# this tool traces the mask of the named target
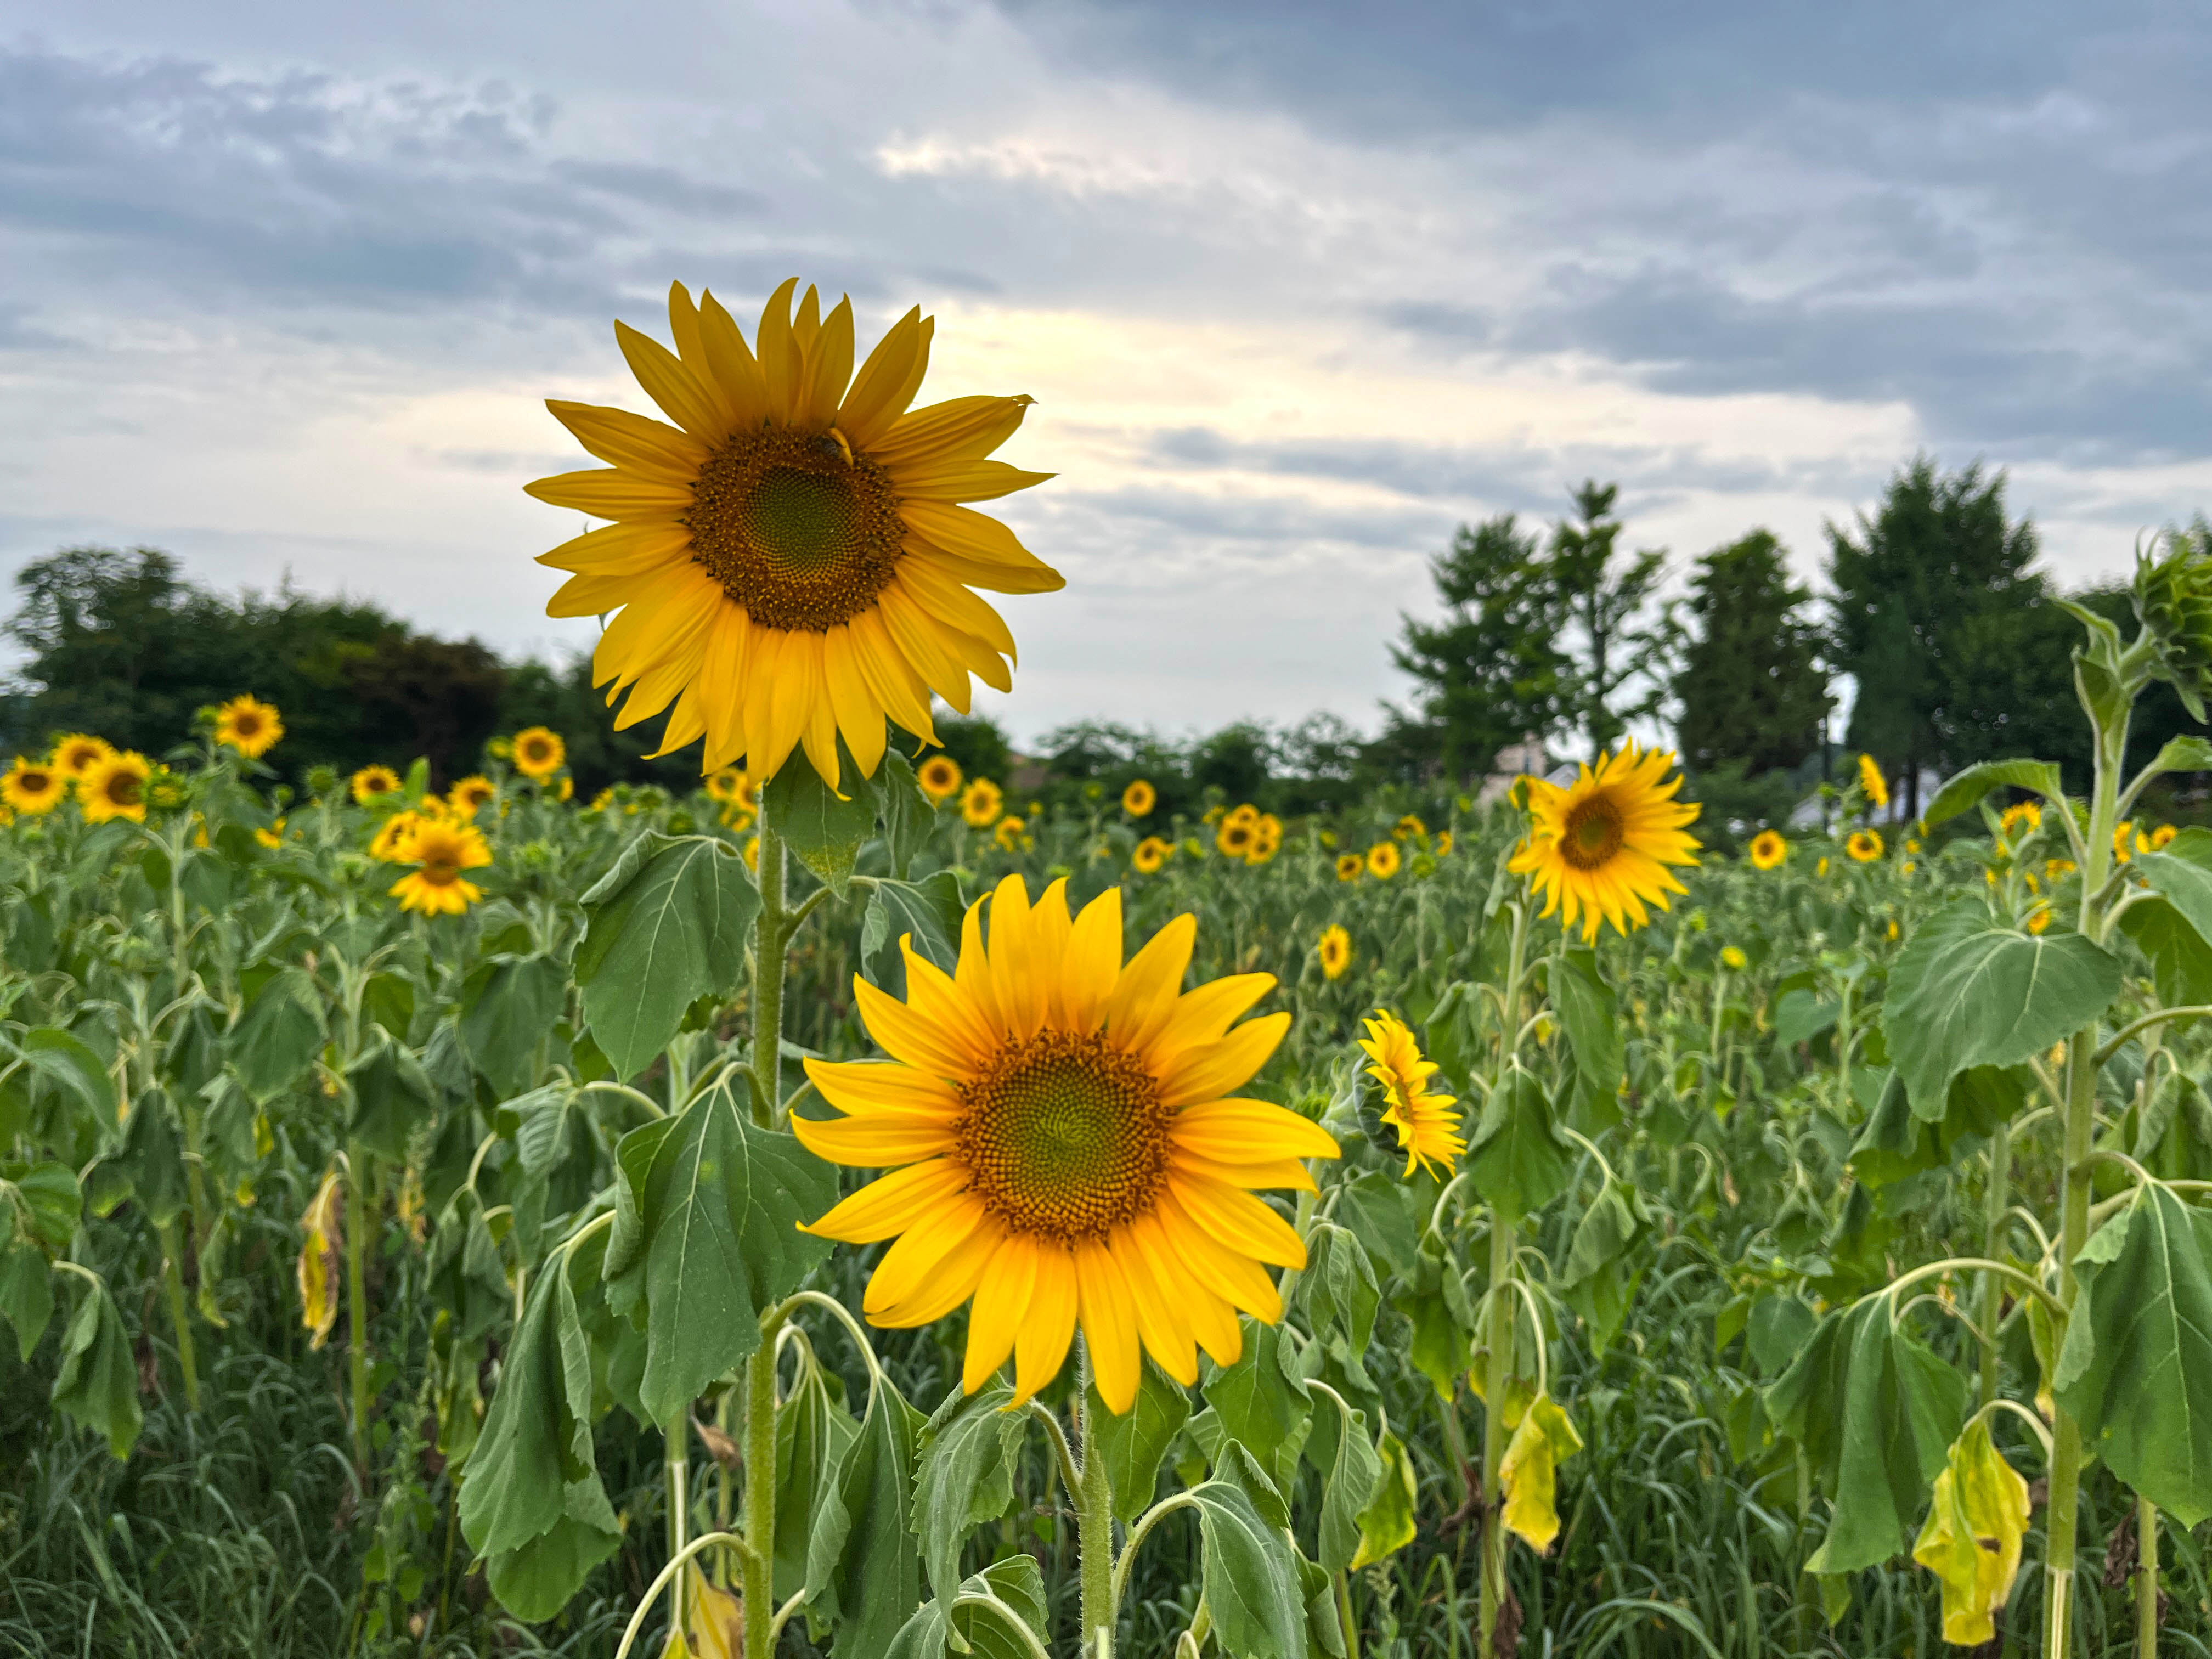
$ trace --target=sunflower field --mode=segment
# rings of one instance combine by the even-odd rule
[[[1247,1659],[2212,1652],[2212,832],[2154,823],[2143,809],[2161,775],[2212,770],[2212,744],[2186,737],[2123,775],[2133,702],[2163,680],[2198,714],[2212,667],[2212,554],[2184,537],[2140,566],[2136,637],[2086,611],[2073,667],[2100,763],[2077,787],[2033,757],[1970,769],[1900,822],[1875,768],[1825,792],[1826,833],[1766,830],[1737,860],[1706,847],[1670,756],[1632,743],[1486,805],[1449,786],[1288,823],[1235,800],[1170,817],[1152,786],[1042,811],[933,747],[931,708],[1011,680],[1012,635],[975,590],[1048,593],[1060,578],[973,504],[1042,481],[990,459],[1025,399],[915,406],[933,325],[914,313],[855,371],[851,311],[784,288],[749,339],[712,296],[672,298],[672,349],[624,328],[622,351],[669,422],[566,403],[552,410],[608,468],[544,481],[537,494],[611,522],[550,552],[566,614],[608,614],[600,680],[703,759],[698,789],[572,792],[560,732],[516,732],[459,780],[383,768],[279,782],[284,714],[243,688],[158,760],[75,732],[0,775],[0,1633],[21,1654],[836,1656],[836,1659]]]

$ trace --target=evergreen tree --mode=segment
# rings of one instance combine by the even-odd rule
[[[1736,761],[1747,777],[1795,769],[1815,750],[1829,699],[1819,658],[1821,632],[1807,613],[1812,595],[1790,580],[1784,550],[1772,533],[1761,528],[1698,559],[1686,609],[1696,630],[1672,684],[1680,710],[1678,736],[1685,763],[1694,772],[1705,773]]]
[[[1430,571],[1446,615],[1433,623],[1404,617],[1401,639],[1391,647],[1394,663],[1420,684],[1412,712],[1394,710],[1380,751],[1400,760],[1414,757],[1455,780],[1479,779],[1490,770],[1501,748],[1553,732],[1571,714],[1571,662],[1559,646],[1568,613],[1550,562],[1540,557],[1540,537],[1522,532],[1510,513],[1457,531],[1449,549],[1430,562]]]
[[[1580,659],[1574,666],[1571,699],[1575,719],[1597,752],[1613,747],[1626,732],[1628,720],[1656,713],[1668,678],[1667,669],[1674,642],[1671,615],[1664,609],[1648,614],[1666,566],[1663,552],[1638,551],[1621,568],[1615,567],[1616,544],[1623,526],[1613,514],[1620,487],[1589,480],[1571,493],[1577,517],[1556,524],[1550,545],[1551,577],[1577,631]],[[1643,696],[1623,707],[1622,698],[1640,681],[1645,689]]]

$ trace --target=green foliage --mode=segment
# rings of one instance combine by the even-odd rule
[[[1701,557],[1695,567],[1685,609],[1695,630],[1671,687],[1680,708],[1677,728],[1685,765],[1698,775],[1733,761],[1748,773],[1794,769],[1816,750],[1830,701],[1820,662],[1820,631],[1808,614],[1811,593],[1790,580],[1786,551],[1771,532],[1757,530]]]

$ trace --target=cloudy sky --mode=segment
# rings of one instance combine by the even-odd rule
[[[75,540],[165,546],[210,583],[343,589],[507,650],[588,647],[592,627],[542,617],[555,578],[531,559],[576,526],[519,485],[581,462],[540,402],[549,395],[645,406],[612,345],[613,316],[665,335],[667,283],[712,287],[743,318],[787,274],[851,294],[866,337],[917,301],[939,318],[929,395],[1025,391],[1040,401],[1005,458],[1060,475],[1006,513],[1070,580],[1065,593],[1006,602],[1024,655],[1012,699],[986,701],[1020,735],[1085,713],[1176,728],[1332,708],[1364,723],[1396,685],[1384,644],[1455,522],[1507,509],[1549,519],[1583,476],[1620,480],[1631,542],[1687,556],[1765,524],[1816,574],[1826,520],[1848,520],[1912,451],[2005,466],[2063,580],[2122,569],[2136,532],[2211,505],[2212,38],[2200,5],[1548,0],[1430,5],[1242,0],[719,0],[299,5],[296,0],[75,0],[68,9],[0,0],[0,573]]]

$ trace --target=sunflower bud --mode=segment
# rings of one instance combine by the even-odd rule
[[[2135,611],[2158,651],[2160,676],[2172,682],[2194,719],[2204,720],[2206,696],[2212,691],[2212,554],[2203,538],[2193,535],[2175,535],[2168,539],[2166,557],[2140,559],[2132,593]]]

